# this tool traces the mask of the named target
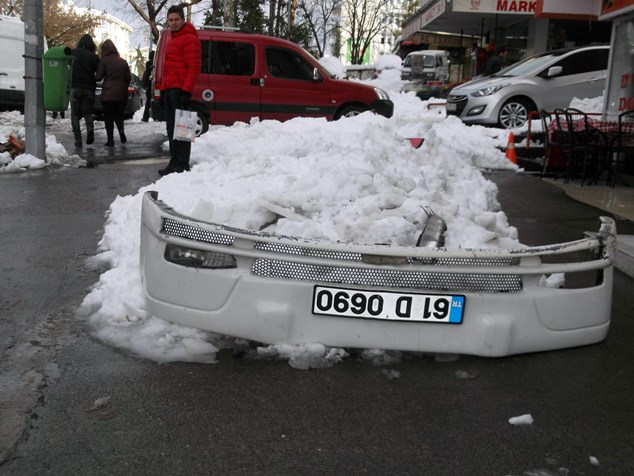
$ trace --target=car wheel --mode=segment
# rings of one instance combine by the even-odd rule
[[[527,100],[518,98],[512,98],[505,102],[500,110],[498,118],[498,122],[500,126],[506,129],[521,127],[527,122],[528,118],[529,112],[534,109]]]
[[[207,132],[209,128],[209,118],[205,113],[197,111],[197,119],[195,132],[197,137]]]
[[[362,105],[349,105],[340,110],[335,117],[335,121],[343,117],[353,117],[358,115],[368,110],[368,108]]]

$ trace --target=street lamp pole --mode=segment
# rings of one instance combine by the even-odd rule
[[[42,57],[44,53],[44,30],[43,19],[44,15],[43,0],[25,0],[24,4],[25,52],[24,56],[25,62],[25,99],[24,114],[25,136],[25,149],[27,153],[46,161],[45,138],[45,113],[43,99],[43,70]]]

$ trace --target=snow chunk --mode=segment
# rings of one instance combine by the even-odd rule
[[[336,78],[341,79],[345,78],[346,74],[346,68],[342,64],[338,58],[331,56],[325,56],[318,61],[328,70],[328,71],[335,75]]]
[[[538,285],[539,287],[554,288],[563,288],[565,284],[565,273],[554,273],[549,276],[543,275],[540,278]]]
[[[533,418],[531,414],[526,414],[518,416],[514,417],[511,417],[508,421],[510,424],[515,426],[518,425],[530,425],[534,422]]]

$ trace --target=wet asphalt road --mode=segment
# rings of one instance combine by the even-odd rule
[[[168,139],[166,134],[162,137],[151,132],[146,135],[130,133],[130,129],[136,129],[143,124],[125,121],[124,126],[128,131],[129,140],[124,144],[120,143],[118,132],[115,130],[114,139],[115,147],[105,147],[104,145],[107,140],[104,123],[100,120],[95,120],[94,124],[95,132],[95,142],[91,145],[85,144],[86,134],[83,132],[83,144],[81,148],[75,148],[74,139],[70,127],[70,121],[49,123],[47,127],[49,133],[54,133],[58,142],[63,145],[69,154],[79,154],[91,167],[107,163],[119,162],[127,160],[140,160],[158,157],[169,157],[161,148],[161,144]]]
[[[152,144],[131,163],[123,154],[111,161],[96,159],[97,168],[58,168],[0,177],[0,342],[2,346],[0,414],[0,475],[318,474],[479,475],[625,475],[634,473],[634,384],[632,376],[634,321],[634,281],[616,270],[615,275],[612,328],[606,341],[589,347],[495,359],[462,356],[454,361],[439,362],[431,356],[409,356],[400,363],[379,368],[353,357],[330,369],[305,371],[293,369],[287,363],[251,360],[224,350],[215,365],[176,363],[160,365],[129,355],[91,338],[86,324],[73,313],[101,272],[87,268],[85,258],[95,254],[109,204],[119,195],[129,194],[156,180],[157,156]],[[500,202],[524,243],[539,244],[580,238],[584,230],[597,231],[600,211],[567,198],[562,191],[531,176],[497,172],[490,177],[500,186]],[[536,421],[532,426],[511,427],[507,418],[530,413]],[[632,222],[618,221],[619,232],[634,234]],[[383,369],[398,370],[399,378],[388,379]],[[598,459],[599,467],[590,464],[590,455]]]

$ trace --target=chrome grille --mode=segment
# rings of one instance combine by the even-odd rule
[[[326,266],[265,259],[256,259],[253,264],[252,271],[256,276],[283,279],[366,286],[409,288],[440,291],[461,292],[518,292],[522,290],[522,281],[520,277],[515,275],[461,274],[455,273],[433,273],[379,269],[362,269],[340,266]]]
[[[330,259],[353,261],[362,261],[363,255],[358,253],[309,248],[277,243],[255,242],[254,248],[258,250],[284,254]],[[406,260],[408,264],[440,265],[445,266],[506,266],[519,264],[519,258],[424,258],[408,257]]]
[[[335,259],[353,261],[361,261],[362,257],[361,253],[356,253],[318,249],[276,243],[256,242],[253,247],[258,250],[285,254],[306,256],[329,259]]]
[[[168,218],[164,218],[161,232],[165,233],[169,235],[193,240],[203,242],[226,245],[232,245],[234,242],[234,237],[213,232],[186,224]]]

